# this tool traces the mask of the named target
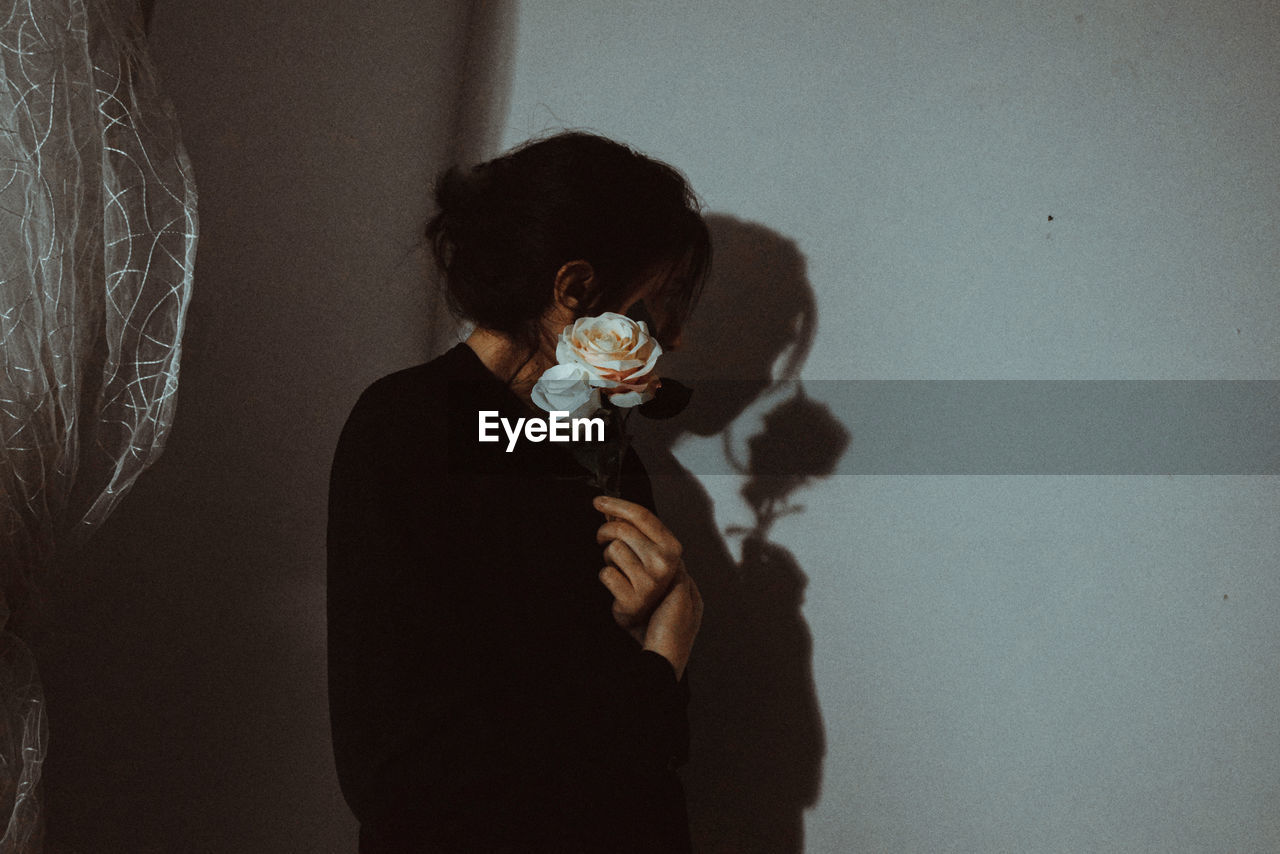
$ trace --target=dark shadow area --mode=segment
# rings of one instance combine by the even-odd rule
[[[44,621],[34,645],[45,682],[51,738],[44,779],[48,854],[212,852],[348,854],[356,849],[355,823],[338,791],[330,744],[325,669],[324,544],[328,474],[339,432],[360,391],[377,377],[426,359],[432,346],[428,281],[404,257],[418,245],[429,211],[430,179],[455,157],[472,158],[496,142],[497,117],[505,114],[515,15],[513,2],[387,2],[376,10],[333,0],[315,2],[182,4],[160,1],[149,24],[151,49],[177,112],[200,192],[200,239],[172,433],[164,453],[81,552],[63,554],[45,591]]]
[[[695,850],[701,854],[797,854],[803,850],[803,811],[818,800],[826,738],[812,678],[812,640],[801,609],[807,578],[789,551],[767,540],[774,520],[801,509],[788,498],[810,478],[830,474],[849,437],[821,404],[808,399],[799,387],[765,416],[762,431],[747,442],[745,458],[733,466],[748,477],[742,494],[755,515],[755,524],[743,533],[743,560],[735,560],[717,524],[711,502],[696,477],[677,461],[671,450],[684,434],[722,435],[732,462],[730,424],[759,398],[774,389],[794,376],[809,350],[815,327],[815,306],[802,255],[792,241],[760,225],[717,214],[708,216],[715,254],[714,272],[678,351],[665,356],[662,372],[694,387],[689,407],[672,421],[637,421],[637,444],[653,478],[659,512],[683,543],[686,565],[700,587],[707,608],[690,667],[692,740],[690,762],[681,772],[687,789]]]
[[[487,159],[497,154],[502,134],[502,124],[508,113],[512,82],[517,20],[516,0],[472,0],[468,14],[463,68],[453,120],[454,132],[449,158],[451,163],[472,163]]]
[[[473,0],[468,5],[462,70],[451,122],[453,133],[441,168],[454,165],[464,166],[481,162],[499,154],[503,133],[503,123],[508,114],[514,71],[514,60],[518,20],[517,0]],[[423,331],[426,355],[433,356],[447,349],[460,339],[461,327],[448,309],[430,248],[420,242],[396,275],[414,277],[425,284],[428,304],[427,322]]]

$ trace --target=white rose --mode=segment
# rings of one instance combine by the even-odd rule
[[[653,371],[663,351],[660,345],[650,336],[646,324],[613,312],[607,312],[597,317],[580,318],[563,330],[557,344],[556,357],[560,364],[580,367],[586,371],[590,385],[602,389],[616,407],[631,407],[651,400],[660,381]]]
[[[570,418],[591,417],[601,406],[599,390],[592,387],[589,381],[589,372],[583,367],[573,364],[556,364],[543,373],[532,389],[531,396],[535,404],[548,412],[567,411]]]

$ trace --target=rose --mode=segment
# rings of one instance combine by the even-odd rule
[[[636,406],[652,399],[660,382],[653,371],[663,351],[660,345],[650,336],[646,324],[613,312],[607,312],[595,317],[581,317],[562,331],[556,348],[557,367],[576,366],[586,371],[588,385],[602,390],[614,406],[624,408]]]
[[[679,411],[688,398],[688,389],[672,382],[665,407],[660,399],[647,407],[640,406],[654,400],[662,383],[653,372],[663,349],[650,335],[646,324],[609,311],[597,317],[583,317],[563,329],[556,344],[556,364],[543,373],[532,390],[533,403],[548,411],[570,411],[572,417],[601,414],[613,425],[605,440],[573,447],[575,457],[593,476],[592,484],[609,495],[620,496],[623,462],[631,441],[625,425],[634,408],[654,417],[669,417]],[[601,407],[602,395],[606,395],[609,406]]]
[[[589,383],[589,372],[578,364],[558,364],[545,371],[534,385],[531,394],[534,404],[549,412],[568,411],[571,418],[590,417],[601,408],[600,391]]]

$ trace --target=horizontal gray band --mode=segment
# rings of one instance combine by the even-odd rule
[[[748,474],[799,477],[828,474],[1043,475],[1280,474],[1280,381],[1022,380],[806,381],[800,397],[784,398],[767,411],[764,433],[734,435],[736,463],[721,453],[681,454],[682,461],[696,474]],[[685,417],[706,422],[718,411],[733,412],[753,390],[746,382],[694,382],[694,400]]]

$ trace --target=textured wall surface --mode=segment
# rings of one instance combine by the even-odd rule
[[[1183,2],[650,2],[562,0],[522,8],[506,142],[558,126],[591,127],[682,166],[715,214],[719,270],[680,367],[696,375],[758,379],[760,351],[773,355],[809,290],[817,307],[817,334],[803,372],[810,398],[839,410],[842,379],[1276,379],[1280,373],[1277,215],[1280,211],[1280,15],[1273,3],[1213,7]],[[698,731],[686,780],[703,850],[798,851],[817,852],[1271,851],[1280,848],[1280,572],[1276,477],[834,476],[793,493],[805,510],[784,517],[734,566],[743,544],[729,527],[756,525],[740,477],[674,475],[665,500],[708,598],[708,622],[691,666]],[[669,448],[697,474],[723,453],[723,435],[659,437],[657,462]],[[734,422],[734,406],[701,413],[692,433],[724,429],[741,454],[756,405]]]

